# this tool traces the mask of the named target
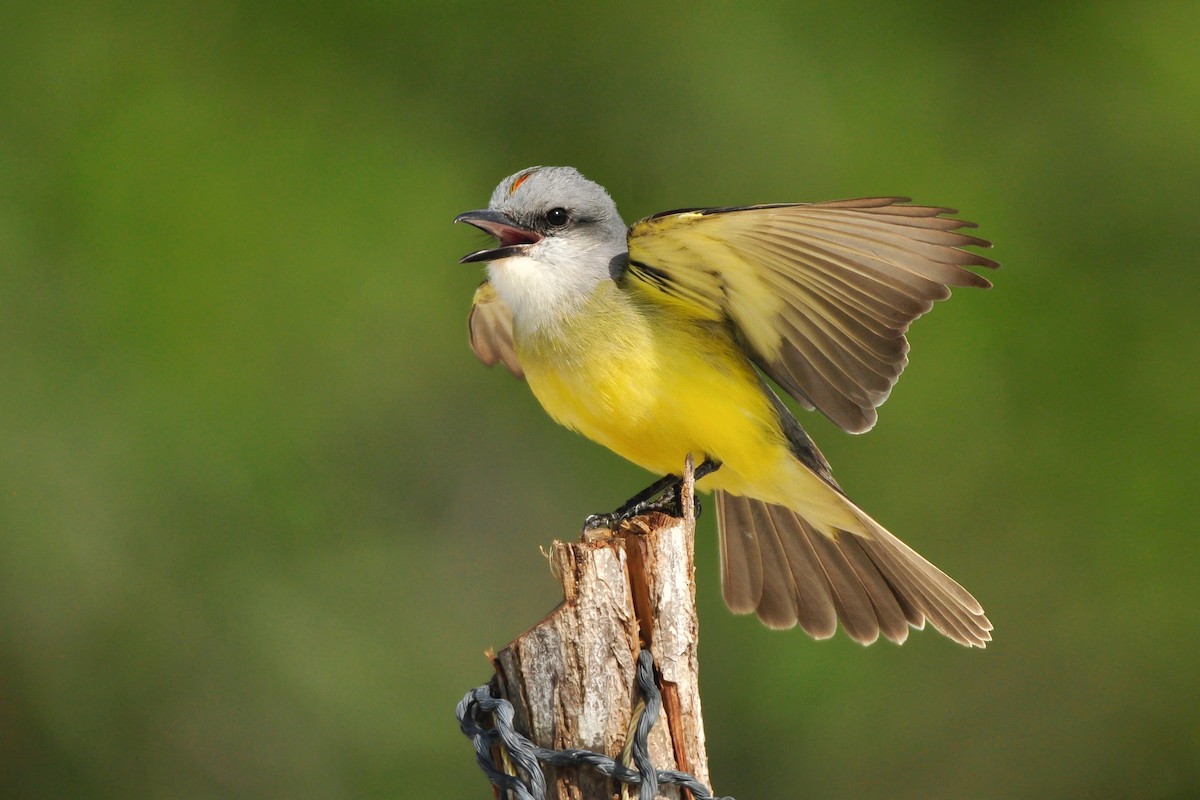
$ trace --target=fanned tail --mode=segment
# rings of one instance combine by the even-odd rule
[[[720,491],[716,492],[721,544],[722,585],[726,603],[736,613],[754,613],[771,628],[791,628],[797,624],[817,639],[832,637],[839,620],[849,636],[864,645],[874,642],[880,635],[898,644],[905,641],[910,627],[922,629],[926,621],[948,638],[969,647],[984,647],[991,638],[992,625],[974,597],[948,576],[858,509],[868,535],[840,531],[836,538],[825,536],[790,508]]]

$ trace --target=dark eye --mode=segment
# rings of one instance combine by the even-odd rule
[[[567,224],[569,220],[569,213],[565,208],[557,207],[546,212],[544,216],[546,223],[552,227],[561,227]]]

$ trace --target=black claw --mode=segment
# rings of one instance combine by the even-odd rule
[[[654,512],[660,512],[672,517],[682,517],[681,486],[676,485],[656,499],[640,504],[639,514]]]
[[[593,514],[586,517],[583,525],[583,532],[585,533],[599,529],[614,529],[621,521],[614,512],[612,513]]]

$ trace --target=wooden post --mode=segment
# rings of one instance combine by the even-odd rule
[[[683,489],[683,520],[656,513],[633,519],[614,532],[602,531],[576,542],[554,542],[550,556],[552,570],[563,586],[564,602],[493,657],[500,692],[515,708],[515,726],[539,746],[554,749],[581,748],[620,758],[630,735],[630,727],[639,699],[634,681],[636,659],[642,647],[652,651],[664,708],[649,737],[649,753],[656,768],[686,771],[710,787],[697,676],[698,623],[695,608],[694,558],[693,465],[689,457]],[[549,797],[576,800],[608,800],[619,793],[618,783],[586,767],[547,769]],[[681,797],[677,787],[663,786],[662,796]]]

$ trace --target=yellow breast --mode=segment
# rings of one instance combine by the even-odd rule
[[[552,418],[655,473],[679,473],[689,452],[698,462],[709,456],[728,466],[705,481],[705,488],[726,488],[736,492],[744,482],[761,483],[764,475],[778,474],[780,459],[787,459],[787,448],[774,413],[753,370],[722,324],[689,319],[662,306],[624,294],[615,284],[605,282],[585,305],[556,327],[527,336],[517,330],[516,346],[529,386]]]

